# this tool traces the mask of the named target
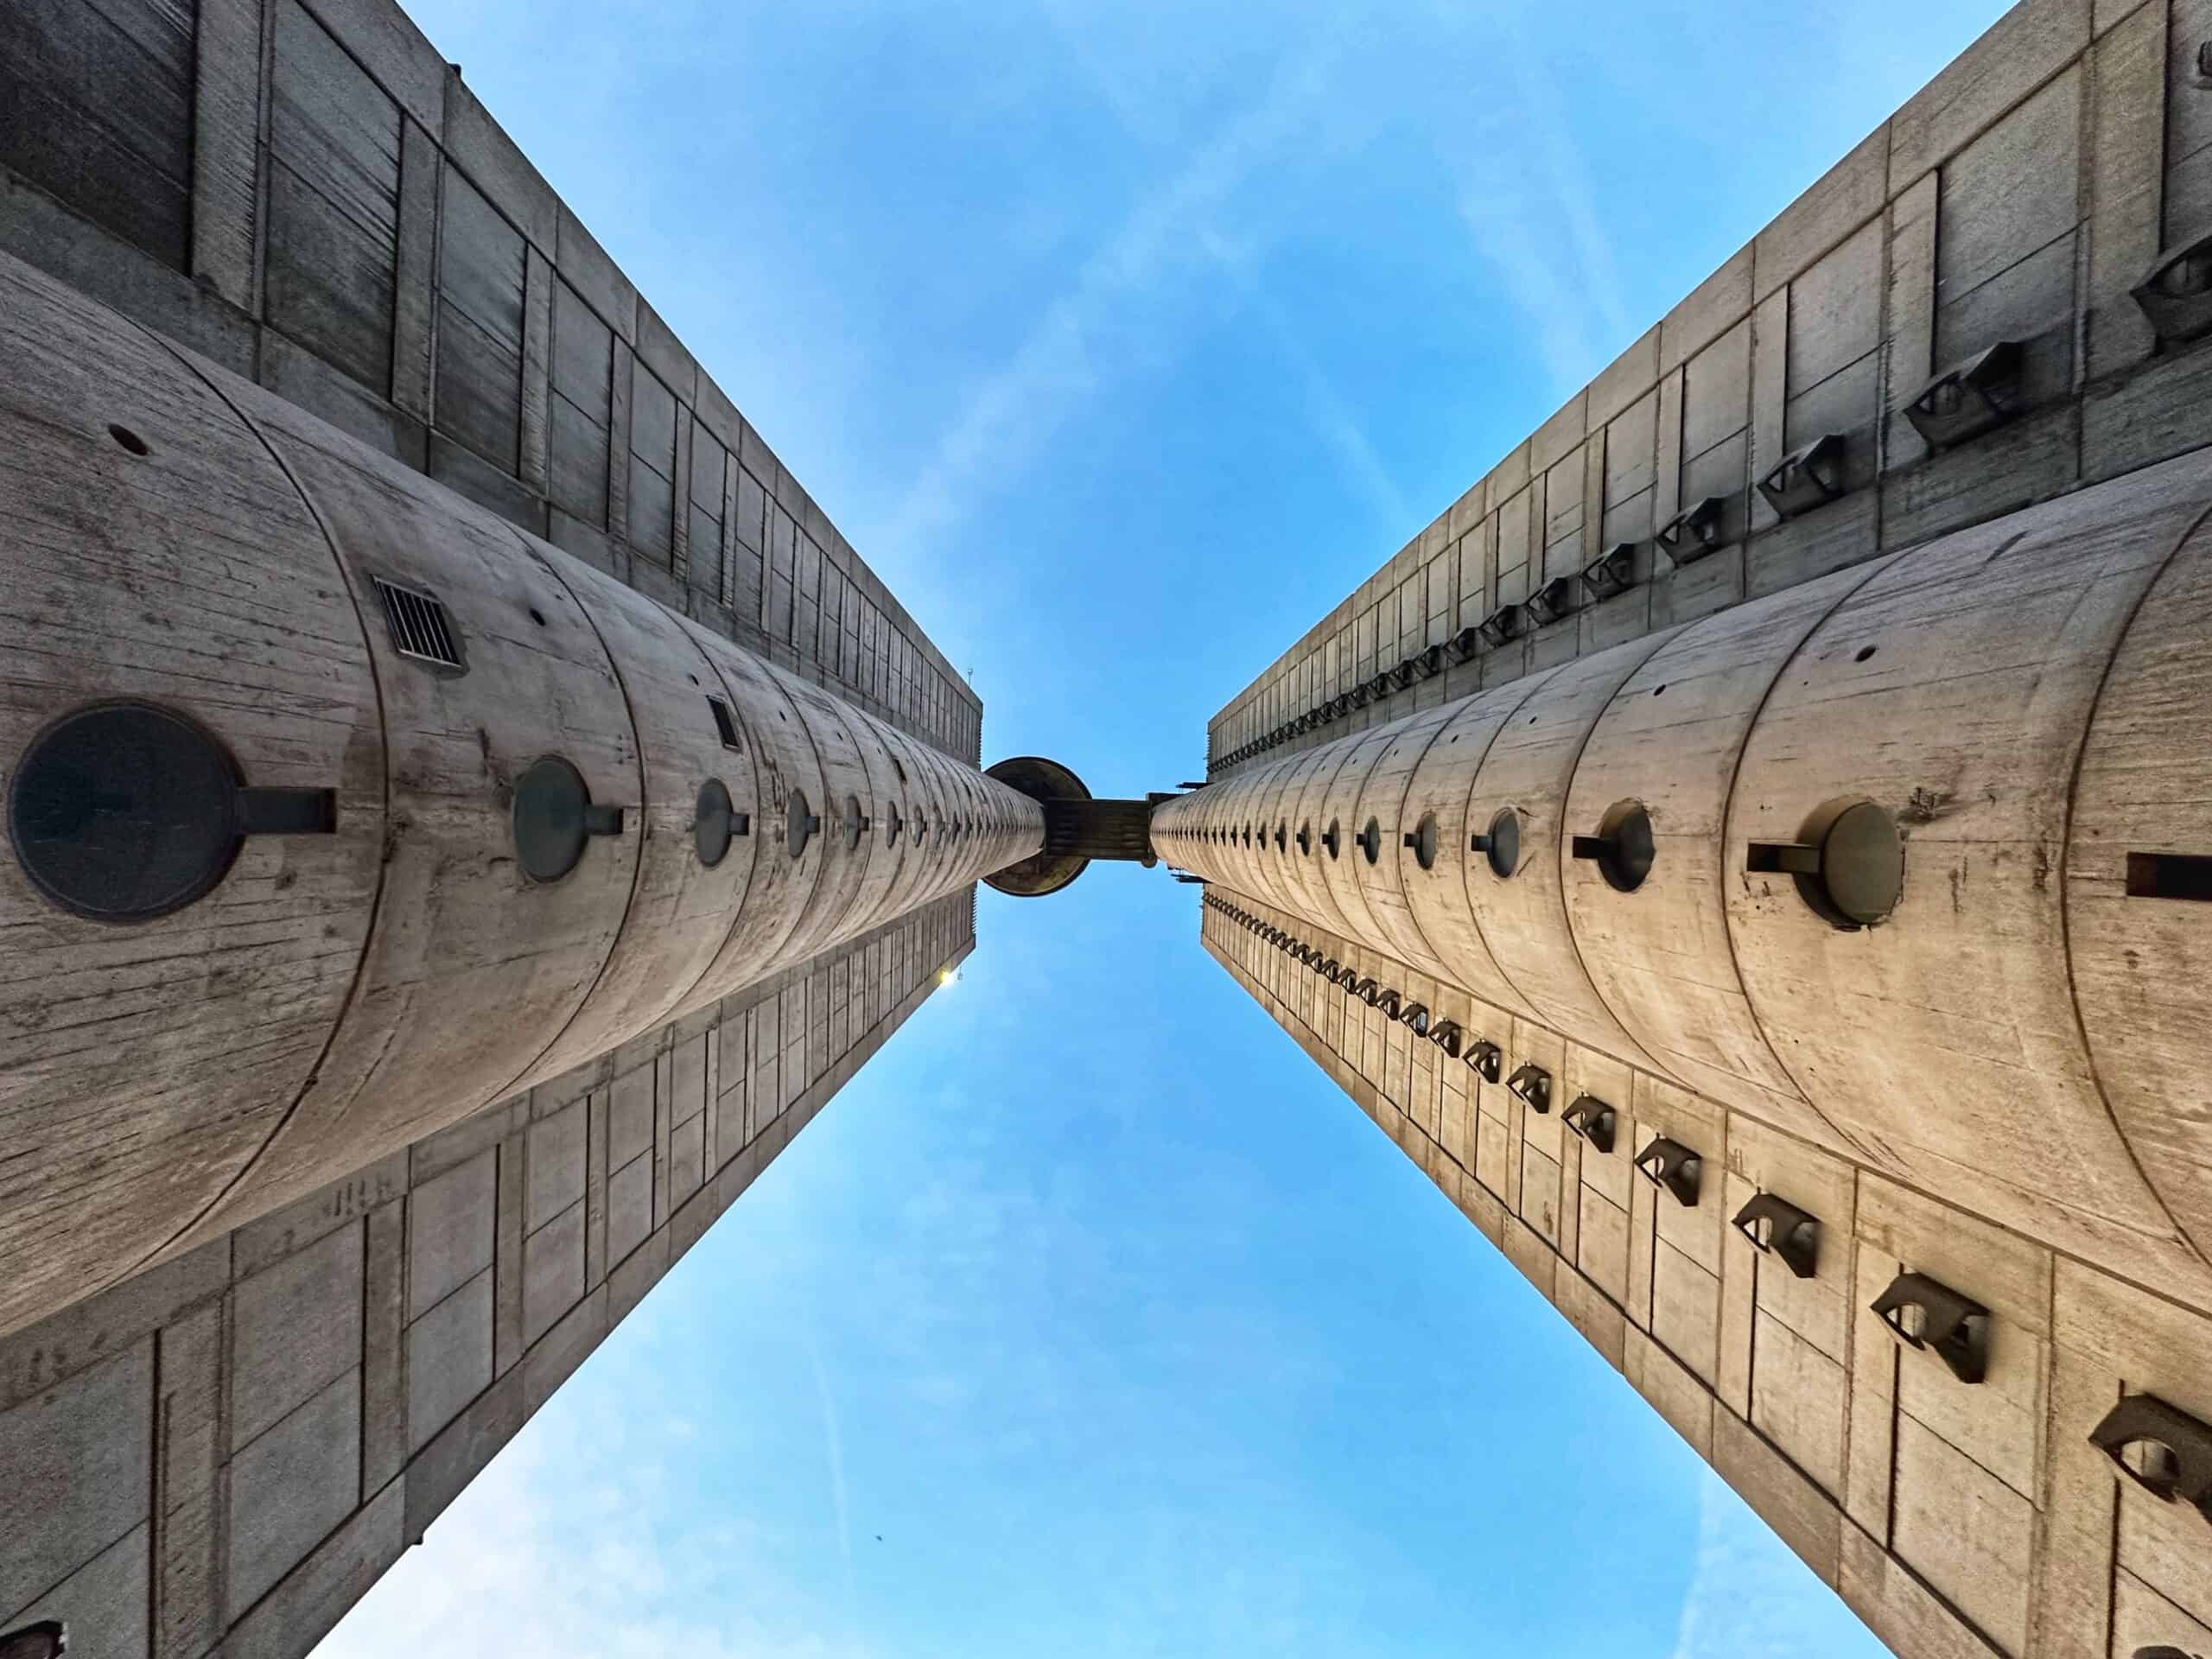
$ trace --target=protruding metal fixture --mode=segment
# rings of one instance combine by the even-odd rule
[[[1295,837],[1300,854],[1311,855],[1313,843],[1312,828],[1310,823],[1301,823]]]
[[[1846,493],[1843,467],[1847,444],[1840,434],[1826,434],[1784,456],[1756,484],[1760,493],[1780,518],[1789,520]]]
[[[2212,1522],[2212,1426],[2151,1394],[2125,1395],[2092,1431],[2088,1440],[2111,1458],[2117,1467],[2139,1486],[2163,1501],[2187,1503]]]
[[[1758,1250],[1780,1257],[1796,1276],[1807,1279],[1815,1276],[1821,1224],[1815,1217],[1769,1192],[1756,1194],[1733,1217],[1732,1224]]]
[[[1912,1348],[1933,1350],[1961,1382],[1971,1384],[1983,1382],[1986,1370],[1989,1314],[1986,1308],[1926,1275],[1909,1271],[1899,1274],[1871,1306],[1898,1338]]]
[[[1479,636],[1488,645],[1496,648],[1521,635],[1525,629],[1525,613],[1521,604],[1510,602],[1497,606],[1478,626]]]
[[[1562,1122],[1600,1154],[1610,1154],[1615,1143],[1617,1116],[1613,1107],[1599,1097],[1586,1093],[1578,1095],[1561,1113]]]
[[[1450,1020],[1440,1020],[1432,1022],[1427,1036],[1449,1058],[1459,1058],[1461,1052],[1462,1029],[1457,1022]]]
[[[1617,543],[1580,572],[1586,591],[1592,601],[1601,601],[1625,591],[1634,582],[1637,545],[1633,541]]]
[[[67,1651],[67,1626],[60,1620],[44,1620],[0,1635],[0,1659],[59,1659]]]
[[[24,875],[48,901],[73,914],[109,923],[143,923],[180,911],[210,893],[231,870],[247,836],[330,835],[337,829],[335,790],[247,787],[229,751],[215,735],[181,712],[149,702],[115,701],[79,707],[38,734],[16,762],[8,800],[8,835]]]
[[[1573,609],[1573,589],[1571,579],[1563,576],[1551,579],[1540,585],[1527,599],[1526,607],[1534,626],[1543,626],[1560,620]]]
[[[1341,849],[1340,822],[1333,819],[1320,837],[1321,842],[1332,860],[1340,856]]]
[[[1470,626],[1458,630],[1447,643],[1447,648],[1454,658],[1462,662],[1471,660],[1478,654],[1484,637],[1478,626]]]
[[[1695,1207],[1699,1199],[1702,1160],[1699,1153],[1666,1136],[1656,1136],[1636,1156],[1636,1167],[1648,1180],[1670,1192],[1683,1207]]]
[[[2195,340],[2212,331],[2212,233],[2161,253],[2143,279],[2131,291],[2160,340],[2178,343]]]
[[[1936,375],[1911,398],[1904,411],[1924,441],[1936,449],[1946,448],[1979,436],[2008,422],[2018,414],[2023,346],[2018,340],[2004,340]]]
[[[1287,826],[1286,821],[1279,821],[1274,834],[1274,840],[1277,851],[1281,853],[1287,851]]]
[[[564,878],[581,862],[588,838],[620,836],[625,829],[622,808],[594,804],[581,772],[563,758],[548,755],[533,763],[515,782],[511,807],[512,832],[518,866],[533,880],[550,883]]]
[[[1483,1039],[1477,1039],[1466,1051],[1465,1061],[1484,1081],[1493,1084],[1499,1082],[1502,1072],[1503,1052],[1497,1044]]]
[[[1831,925],[1846,931],[1878,925],[1894,911],[1902,896],[1905,847],[1892,815],[1869,801],[1837,801],[1818,809],[1793,842],[1751,842],[1746,851],[1746,873],[1790,874],[1803,901]]]
[[[1726,545],[1722,531],[1726,504],[1724,497],[1707,496],[1685,508],[1656,533],[1655,541],[1677,569],[1699,561]]]
[[[1551,1074],[1539,1065],[1530,1062],[1520,1065],[1507,1080],[1506,1087],[1531,1109],[1540,1114],[1548,1114],[1551,1099]]]
[[[1426,1005],[1417,1001],[1408,1001],[1402,1008],[1398,1016],[1401,1021],[1410,1028],[1417,1036],[1427,1036],[1430,1026],[1430,1014]]]
[[[1642,886],[1655,862],[1655,844],[1648,812],[1639,801],[1624,800],[1609,809],[1594,836],[1573,836],[1570,852],[1575,860],[1594,861],[1609,886],[1619,892],[1633,892]]]
[[[1378,862],[1382,837],[1378,819],[1370,816],[1355,840],[1371,866]]]

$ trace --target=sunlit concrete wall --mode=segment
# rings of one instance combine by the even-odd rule
[[[2189,248],[2212,232],[2212,98],[2197,55],[2212,32],[2205,0],[2026,0],[1226,705],[1209,727],[1209,786],[1156,810],[1160,856],[1206,879],[1205,946],[1828,1584],[1899,1654],[2053,1658],[2212,1653],[2212,1528],[2192,1500],[2161,1497],[2170,1462],[2139,1440],[2117,1461],[2091,1442],[2120,1409],[2158,1413],[2191,1460],[2212,1448],[2212,1154],[2201,1105],[2212,957],[2201,873],[2212,615],[2200,591],[2212,477],[2212,348],[2191,339],[2207,286]],[[1901,838],[1902,893],[1879,925],[1844,931],[1806,906],[1792,873],[1752,869],[1751,842],[1793,842],[1840,798],[1872,801]],[[1981,1379],[1901,1340],[1872,1306],[1907,1272],[1934,1280],[1980,1308]],[[2011,344],[1996,423],[1929,442],[1910,410],[1941,375]],[[1656,857],[1643,885],[1624,892],[1576,849],[1629,800],[1648,807]],[[1755,1199],[1782,1201],[1815,1219],[1809,1277],[1732,1224]],[[1508,877],[1473,842],[1507,806],[1524,815]],[[1822,439],[1826,486],[1792,499],[1777,469]],[[1662,1141],[1697,1160],[1680,1192],[1637,1166]]]
[[[2024,0],[1237,694],[1209,722],[1209,763],[1216,775],[1266,753],[1313,744],[1735,604],[2212,441],[2212,353],[2162,346],[2130,291],[2171,252],[2212,232],[2212,92],[2197,74],[2196,51],[2212,31],[2205,0]],[[1988,435],[1934,454],[1903,410],[1933,377],[2005,340],[2022,346],[2013,421]],[[1756,486],[1786,456],[1829,435],[1840,439],[1840,499],[1784,522]],[[1707,498],[1718,503],[1712,542],[1678,568],[1654,534]],[[1515,634],[1492,644],[1471,631],[1560,580],[1566,612],[1548,623],[1523,609]],[[1616,549],[1627,586],[1604,597],[1579,574]]]

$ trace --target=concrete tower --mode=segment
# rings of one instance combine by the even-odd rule
[[[43,0],[0,9],[0,1641],[136,1659],[306,1653],[973,944],[972,883],[1050,894],[1098,857],[1166,862],[1200,883],[1205,945],[1826,1580],[1905,1656],[2212,1656],[2212,120],[2206,0],[2027,0],[1223,709],[1189,793],[1106,802],[1038,756],[979,770],[980,706],[757,435],[390,0]]]
[[[1204,882],[1205,946],[1879,1636],[1902,1655],[2137,1659],[2212,1654],[2212,113],[2203,5],[2026,0],[1231,701],[1210,726],[1208,783],[1154,810],[1156,853]]]
[[[79,1656],[304,1654],[973,945],[975,881],[1042,892],[1072,878],[1099,812],[1065,769],[1019,762],[1004,784],[977,769],[980,704],[806,493],[390,0],[116,0],[0,8],[0,1653],[32,1659],[60,1624]],[[1147,856],[1141,817],[1106,855]]]

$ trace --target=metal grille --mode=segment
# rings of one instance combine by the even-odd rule
[[[379,577],[371,578],[383,602],[390,625],[394,649],[401,655],[459,670],[464,666],[456,638],[442,602],[427,594],[396,585]]]

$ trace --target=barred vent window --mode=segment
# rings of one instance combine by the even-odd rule
[[[464,667],[456,637],[442,603],[429,594],[397,585],[379,577],[371,577],[388,617],[394,648],[400,655],[457,670]]]

